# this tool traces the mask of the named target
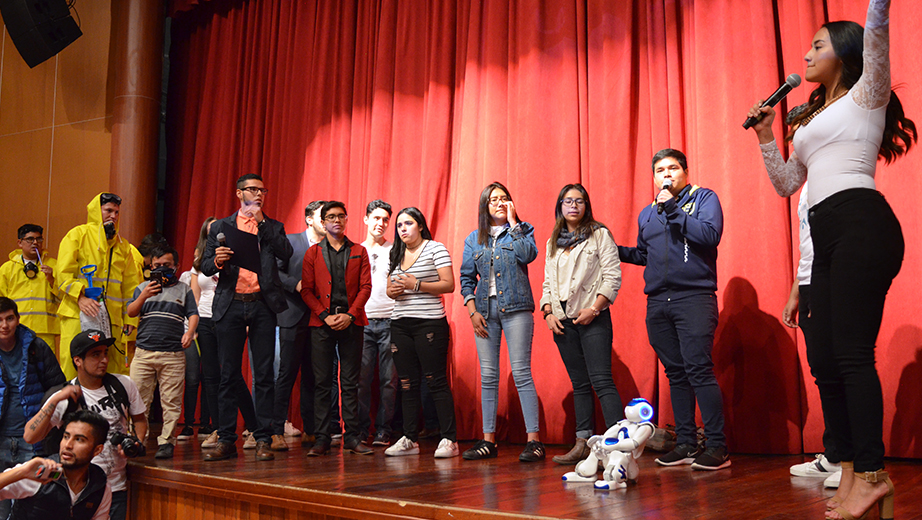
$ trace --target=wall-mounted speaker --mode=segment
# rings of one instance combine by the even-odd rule
[[[82,32],[72,17],[68,0],[0,0],[0,11],[9,34],[18,51],[28,65],[32,68],[58,53],[82,35]]]

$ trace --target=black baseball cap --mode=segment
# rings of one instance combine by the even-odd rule
[[[116,340],[115,338],[107,338],[103,332],[98,330],[91,329],[80,332],[71,342],[70,349],[70,357],[82,357],[93,348],[100,345],[109,346],[113,345]]]

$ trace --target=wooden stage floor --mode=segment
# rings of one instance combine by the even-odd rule
[[[220,518],[273,519],[354,518],[358,519],[389,518],[482,519],[494,518],[723,519],[822,519],[825,501],[835,492],[823,488],[821,479],[790,477],[788,466],[808,459],[802,456],[772,456],[732,455],[732,468],[715,472],[692,471],[689,467],[663,468],[653,463],[656,453],[648,450],[640,460],[641,474],[637,484],[621,490],[599,491],[590,485],[562,483],[560,476],[571,468],[554,464],[549,456],[565,452],[566,446],[548,446],[548,461],[528,464],[516,460],[523,446],[500,444],[498,458],[485,461],[432,458],[437,441],[422,441],[420,456],[387,458],[380,447],[373,456],[360,456],[334,449],[327,457],[309,458],[295,439],[288,439],[292,450],[276,454],[276,461],[256,462],[254,450],[240,451],[237,459],[204,463],[198,441],[179,441],[173,460],[155,460],[151,455],[132,461],[129,468],[132,519],[180,518],[184,520]],[[917,461],[886,461],[896,486],[896,519],[922,519],[922,465]],[[462,442],[462,451],[473,443]]]

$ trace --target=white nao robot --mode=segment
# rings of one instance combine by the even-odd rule
[[[573,471],[563,475],[562,480],[569,482],[594,482],[595,489],[627,488],[626,480],[636,480],[639,470],[636,460],[642,454],[645,444],[655,431],[655,427],[650,421],[653,415],[653,407],[646,399],[637,398],[630,401],[625,408],[625,418],[608,429],[605,434],[592,436],[587,443],[591,451],[588,458],[578,463]],[[599,464],[603,465],[603,480],[596,480]]]

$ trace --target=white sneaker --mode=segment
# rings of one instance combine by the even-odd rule
[[[841,471],[841,465],[829,462],[823,454],[818,454],[813,461],[794,465],[790,467],[790,472],[792,476],[809,477],[828,477],[834,473]]]
[[[385,455],[390,456],[402,456],[415,455],[419,454],[419,448],[417,443],[409,439],[405,436],[403,436],[394,444],[385,450]]]
[[[201,445],[202,449],[211,449],[217,447],[218,437],[218,432],[215,430],[204,439]]]
[[[456,457],[460,455],[458,444],[444,437],[440,442],[435,452],[434,457],[437,458],[449,458]]]
[[[834,489],[838,489],[840,482],[842,471],[837,471],[825,479],[824,483],[824,487]]]
[[[297,437],[301,436],[302,432],[293,426],[293,425],[290,421],[286,421],[284,425],[284,436],[291,437]]]

